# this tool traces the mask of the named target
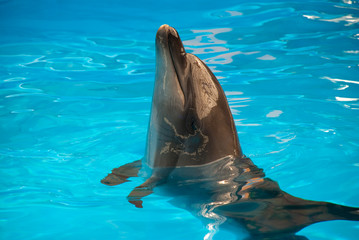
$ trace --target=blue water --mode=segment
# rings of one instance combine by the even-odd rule
[[[197,55],[207,63],[217,76],[225,91],[234,116],[243,151],[274,180],[278,181],[282,189],[296,196],[314,200],[322,200],[359,207],[359,4],[357,0],[329,1],[237,1],[100,1],[40,0],[36,1],[0,0],[0,239],[174,239],[242,239],[242,233],[221,229],[215,233],[191,213],[173,206],[168,201],[173,197],[153,194],[144,199],[144,209],[137,209],[127,202],[126,197],[133,188],[141,183],[142,178],[113,188],[99,182],[113,168],[141,158],[144,152],[154,79],[155,65],[154,37],[159,26],[166,23],[177,29],[188,51]],[[359,222],[334,221],[312,225],[298,233],[314,240],[329,240],[359,239]]]

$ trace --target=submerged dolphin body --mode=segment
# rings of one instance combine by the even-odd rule
[[[224,93],[217,79],[206,65],[194,55],[186,53],[177,31],[168,25],[162,25],[156,34],[156,78],[147,140],[146,153],[143,159],[116,168],[101,182],[108,185],[116,185],[126,182],[129,177],[137,177],[140,169],[148,174],[149,178],[130,193],[127,199],[137,207],[142,208],[142,198],[152,193],[155,186],[161,185],[176,196],[181,205],[203,217],[215,221],[218,225],[225,222],[232,226],[244,228],[253,239],[306,239],[294,236],[296,232],[313,223],[331,220],[359,220],[359,208],[348,207],[325,202],[310,201],[295,197],[281,190],[276,182],[266,177],[262,170],[243,154],[241,150],[233,118]]]

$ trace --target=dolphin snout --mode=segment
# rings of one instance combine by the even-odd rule
[[[164,40],[168,40],[168,36],[171,35],[177,37],[175,38],[179,38],[179,36],[176,30],[172,27],[166,24],[160,26],[157,32],[156,37],[157,39]]]

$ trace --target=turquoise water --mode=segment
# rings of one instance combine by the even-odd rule
[[[159,26],[166,23],[177,29],[188,51],[197,55],[211,67],[226,92],[235,120],[243,151],[287,192],[299,197],[359,207],[359,1],[186,1],[177,2],[155,1],[65,1],[45,0],[33,1],[1,0],[0,5],[0,234],[0,239],[227,239],[243,239],[243,233],[221,229],[215,233],[192,214],[168,203],[173,196],[151,195],[144,200],[144,209],[137,209],[128,203],[126,197],[133,188],[141,183],[141,178],[114,188],[103,185],[99,181],[113,168],[141,158],[144,150],[154,80],[155,64],[154,37]],[[298,233],[314,240],[331,240],[356,239],[359,234],[359,222],[333,221],[312,225]]]

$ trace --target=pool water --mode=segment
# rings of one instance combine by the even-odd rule
[[[188,52],[194,53],[206,62],[218,78],[226,93],[234,117],[243,151],[286,191],[298,197],[359,207],[359,4],[357,0],[329,1],[319,0],[283,1],[151,1],[98,1],[42,0],[36,1],[0,0],[0,239],[201,239],[242,239],[245,235],[240,231],[221,229],[215,231],[189,212],[171,205],[169,201],[176,196],[163,196],[156,193],[144,198],[144,209],[138,209],[128,203],[126,197],[132,189],[144,180],[138,179],[116,187],[105,186],[99,182],[113,168],[143,157],[154,81],[155,65],[154,37],[159,26],[165,23],[177,28]],[[331,221],[310,226],[298,233],[311,239],[320,240],[358,239],[359,234],[359,222]]]

